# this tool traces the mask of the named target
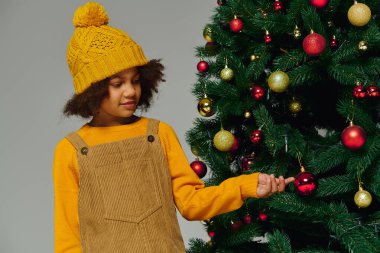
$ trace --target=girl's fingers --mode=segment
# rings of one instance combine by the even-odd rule
[[[287,185],[295,180],[295,178],[293,177],[288,177],[290,178],[286,178],[285,181],[285,185]]]
[[[273,174],[270,175],[271,187],[271,192],[274,193],[278,191],[278,187],[276,181],[276,180]]]
[[[283,176],[280,176],[278,181],[279,181],[278,187],[278,191],[281,192],[283,192],[285,189],[285,181]]]

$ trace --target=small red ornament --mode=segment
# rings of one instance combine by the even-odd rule
[[[321,54],[322,54],[325,49],[326,45],[326,41],[325,41],[324,37],[319,34],[312,31],[308,36],[307,35],[303,41],[303,48],[307,55],[312,56],[317,56]]]
[[[234,136],[234,141],[232,146],[230,150],[228,151],[232,153],[237,151],[239,147],[239,140],[238,138]]]
[[[338,43],[335,35],[334,34],[330,43],[330,48],[332,49],[336,49],[338,47]]]
[[[363,85],[362,85],[358,82],[356,87],[355,87],[353,91],[353,95],[354,97],[359,99],[364,98],[367,96],[366,90],[365,89]]]
[[[209,66],[207,62],[202,60],[199,63],[198,61],[197,68],[200,73],[204,73],[204,72],[208,71]]]
[[[216,233],[213,231],[209,231],[208,233],[209,237],[213,238],[214,237]]]
[[[259,100],[263,99],[263,98],[265,94],[265,90],[262,86],[256,85],[252,85],[251,90],[251,94],[252,98],[256,99],[254,100]]]
[[[329,0],[310,0],[310,4],[315,7],[318,8],[324,8],[329,2]]]
[[[224,5],[223,4],[223,1],[221,0],[217,0],[217,4],[220,6]]]
[[[267,214],[263,213],[265,212],[260,212],[259,215],[259,219],[262,221],[266,221],[268,218]]]
[[[244,225],[245,224],[250,224],[252,220],[252,219],[251,215],[247,213],[243,218]]]
[[[343,145],[347,148],[351,150],[357,150],[361,148],[365,145],[366,139],[366,133],[362,127],[353,124],[353,122],[350,122],[350,126],[344,129],[341,135],[341,140]]]
[[[266,33],[264,37],[264,41],[267,45],[268,44],[272,41],[271,35],[270,37],[269,31],[266,31]]]
[[[231,221],[231,226],[230,226],[232,231],[237,231],[243,224],[244,223],[240,220],[236,220],[238,221]]]
[[[258,130],[255,130],[251,132],[250,139],[252,143],[257,144],[261,142],[262,136],[262,132],[259,128]]]
[[[309,196],[315,193],[317,189],[317,181],[316,177],[312,173],[305,171],[303,167],[300,168],[302,172],[298,174],[295,178],[294,184],[295,188],[297,194],[301,196]]]
[[[200,162],[198,158],[195,158],[197,159],[190,164],[190,165],[193,170],[198,176],[199,178],[203,178],[207,173],[207,168],[206,164],[201,161]]]
[[[238,19],[235,15],[234,18],[230,23],[230,30],[236,33],[240,32],[242,30],[243,26],[243,22],[239,17]]]
[[[240,159],[240,165],[242,172],[247,171],[251,169],[251,164],[253,164],[254,158],[253,154],[248,156],[242,156]]]
[[[379,97],[379,91],[377,86],[375,85],[370,85],[367,89],[367,93],[368,97],[375,98]]]
[[[282,2],[278,0],[275,0],[274,5],[273,3],[274,7],[275,12],[276,11],[280,11],[282,8]]]

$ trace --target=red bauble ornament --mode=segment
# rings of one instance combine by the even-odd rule
[[[268,218],[267,214],[263,213],[265,212],[260,212],[259,215],[259,219],[262,221],[266,221]]]
[[[216,233],[213,231],[209,231],[208,233],[209,237],[213,238],[214,237]]]
[[[331,42],[330,43],[330,48],[332,49],[336,49],[338,47],[338,43],[335,34],[332,38]]]
[[[324,8],[329,2],[329,0],[310,0],[310,4],[315,7],[318,8]]]
[[[224,5],[223,4],[223,1],[221,0],[217,0],[217,4],[220,6]]]
[[[201,60],[197,65],[197,68],[200,73],[204,73],[204,72],[208,71],[209,65],[206,61]]]
[[[305,38],[303,41],[303,48],[307,55],[312,56],[317,56],[321,54],[322,54],[325,49],[326,45],[326,42],[323,36],[314,32],[312,32],[312,33],[305,37]]]
[[[230,150],[228,151],[232,153],[237,151],[239,147],[239,140],[238,138],[234,136],[234,141],[232,146]]]
[[[247,171],[251,169],[251,164],[252,164],[254,160],[254,156],[250,155],[252,156],[244,156],[240,158],[240,165],[242,172]]]
[[[315,193],[317,189],[317,181],[316,177],[312,173],[305,171],[304,171],[300,173],[295,177],[294,185],[297,194],[301,196],[309,196]]]
[[[207,173],[207,168],[206,164],[201,161],[200,162],[198,158],[197,159],[190,164],[190,165],[193,170],[198,176],[199,178],[203,178]]]
[[[266,33],[264,37],[264,41],[267,45],[268,44],[272,41],[271,35],[270,37],[269,31],[266,31]]]
[[[379,97],[379,91],[377,86],[376,85],[372,85],[367,88],[367,93],[368,97],[376,98]]]
[[[274,5],[273,3],[274,7],[275,12],[276,11],[280,11],[282,8],[282,2],[278,0],[275,0]]]
[[[353,91],[353,95],[355,98],[362,99],[360,98],[365,98],[367,94],[365,89],[364,86],[359,83],[358,84],[354,89]]]
[[[258,130],[255,130],[251,132],[250,139],[252,143],[257,144],[261,142],[262,136],[262,132],[259,128]]]
[[[230,30],[236,33],[240,32],[242,30],[243,26],[243,21],[239,18],[238,18],[235,16],[233,20],[230,23]]]
[[[357,150],[361,148],[365,145],[366,139],[366,133],[362,127],[355,125],[351,122],[350,121],[350,126],[344,129],[341,135],[341,140],[343,145],[347,148],[351,150]]]
[[[243,218],[244,225],[245,224],[250,224],[252,220],[252,218],[250,214],[246,214]]]
[[[265,89],[261,86],[257,85],[253,85],[251,88],[251,94],[252,98],[256,99],[254,100],[259,100],[263,99],[263,98],[265,94]]]
[[[237,231],[243,224],[244,223],[240,220],[236,220],[238,221],[231,221],[231,230],[233,231]]]

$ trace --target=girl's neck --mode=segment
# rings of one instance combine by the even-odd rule
[[[114,118],[111,120],[105,120],[97,117],[93,117],[91,121],[87,124],[90,126],[95,127],[103,127],[116,126],[130,124],[135,122],[139,120],[141,118],[135,115],[132,115],[132,116],[125,118]]]

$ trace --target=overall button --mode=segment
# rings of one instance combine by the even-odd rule
[[[148,137],[148,141],[151,142],[153,142],[155,140],[154,136],[150,135]]]
[[[83,155],[87,155],[88,151],[88,148],[87,147],[83,147],[82,149],[81,147],[81,152]]]

